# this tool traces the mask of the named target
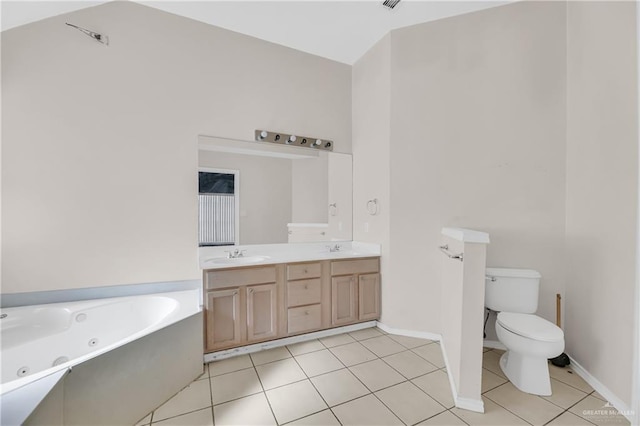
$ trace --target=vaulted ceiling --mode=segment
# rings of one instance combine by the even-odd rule
[[[392,29],[398,28],[458,15],[509,3],[509,0],[497,1],[456,1],[402,0],[392,11],[383,6],[381,0],[339,1],[138,1],[142,4],[186,17],[348,64],[353,64],[373,45]],[[95,6],[106,2],[85,0],[87,1],[2,1],[2,31],[7,30],[17,26],[80,9]]]

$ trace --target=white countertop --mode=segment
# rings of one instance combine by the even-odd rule
[[[444,235],[457,240],[467,243],[480,243],[489,244],[490,242],[489,234],[479,231],[463,228],[450,228],[444,227],[441,232]]]
[[[341,242],[296,243],[255,245],[246,245],[215,247],[199,247],[199,263],[201,269],[220,269],[236,267],[273,264],[351,258],[359,258],[380,256],[380,245],[375,244],[347,241]],[[244,251],[243,256],[236,259],[227,259],[227,252],[237,250]],[[337,243],[341,250],[334,252],[330,252],[329,247],[335,247]]]

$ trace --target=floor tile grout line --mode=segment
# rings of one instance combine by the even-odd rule
[[[537,397],[554,405],[564,410],[568,410],[568,408],[562,406],[557,403],[556,403],[551,400],[547,399],[544,397],[540,395],[536,395]],[[586,394],[578,400],[578,402],[581,401],[588,396],[590,395],[588,394]],[[571,407],[576,404],[573,404],[569,407]],[[511,382],[506,382],[509,383]]]
[[[315,415],[327,409],[329,410],[339,423],[341,423],[332,409],[372,394],[384,406],[396,417],[401,421],[397,414],[386,405],[375,393],[382,391],[391,387],[400,385],[409,382],[419,389],[425,394],[436,401],[440,406],[444,405],[437,401],[425,390],[416,385],[412,381],[436,372],[440,370],[446,370],[446,367],[439,367],[435,365],[436,369],[412,378],[407,377],[387,362],[384,358],[410,351],[417,355],[426,362],[433,365],[429,360],[414,352],[414,350],[434,343],[432,342],[411,348],[406,346],[392,338],[390,334],[381,334],[358,340],[353,337],[350,333],[345,333],[355,340],[353,341],[332,346],[328,346],[318,339],[315,339],[324,347],[321,349],[317,349],[294,355],[287,345],[285,347],[290,356],[283,359],[271,361],[260,365],[266,365],[292,358],[305,375],[305,379],[278,386],[268,390],[275,389],[308,380],[312,385],[323,401],[328,408],[323,409],[318,411],[290,421],[286,424],[308,417]],[[359,381],[368,392],[367,394],[342,402],[331,407],[316,387],[312,380],[314,378],[333,373],[345,369]],[[377,360],[381,360],[394,371],[407,380],[384,387],[375,391],[370,390],[351,370],[351,367],[353,367]],[[343,367],[337,370],[330,371],[312,376],[309,376],[298,361],[297,357],[326,350],[338,360]],[[344,362],[333,353],[332,349],[351,344],[356,342],[375,356],[376,358],[347,366]],[[554,421],[554,420],[568,412],[591,424],[592,422],[578,414],[570,412],[569,410],[590,396],[603,401],[601,398],[594,396],[595,390],[587,392],[557,377],[551,378],[583,394],[579,400],[567,408],[561,406],[554,402],[538,396],[540,400],[545,401],[562,410],[560,413],[545,423],[545,425]],[[377,338],[387,336],[394,342],[404,348],[399,352],[388,354],[383,357],[370,350],[363,342]],[[277,419],[266,394],[267,391],[262,383],[262,381],[257,373],[257,366],[250,355],[249,357],[253,367],[248,367],[215,376],[211,376],[211,369],[208,368],[210,363],[207,363],[207,369],[210,387],[211,409],[214,409],[212,394],[212,379],[219,376],[253,368],[259,380],[262,391],[255,394],[264,393],[270,407],[271,412],[277,423]],[[483,366],[483,369],[497,375],[505,382],[484,391],[483,395],[511,382],[490,369]],[[441,414],[448,411],[463,423],[468,424],[451,410],[456,407],[448,408],[444,407],[444,411],[438,413],[420,421],[422,422],[428,420]],[[487,396],[488,399],[503,409],[526,422],[527,424],[531,424],[519,415]],[[155,409],[150,414],[150,425],[154,422]],[[179,414],[178,416],[187,414],[206,409],[207,408],[203,408]],[[236,399],[224,402],[231,402],[251,395],[247,395]],[[162,421],[177,417],[177,415],[163,420]],[[483,356],[492,350],[483,352]]]
[[[250,355],[249,357],[250,359],[259,382],[262,389],[262,393],[264,397],[267,402],[272,415],[275,422],[278,424],[278,421],[272,406],[266,393],[266,391],[261,379],[260,375],[259,375],[254,361],[252,357]],[[257,392],[256,395],[258,394]]]
[[[299,363],[295,356],[293,356],[293,358],[296,363],[303,373],[316,392],[320,397],[326,406],[331,412],[333,416],[337,419],[340,424],[342,424],[343,423],[339,420],[337,415],[333,412],[332,407],[328,404],[323,395],[322,395],[306,372]],[[327,349],[341,364],[343,363],[334,355]],[[289,349],[287,347],[287,350],[291,353]],[[292,421],[298,420],[300,419],[295,419]],[[339,370],[335,370],[333,371],[337,371]],[[327,372],[327,374],[329,373],[331,372]]]
[[[454,412],[453,413],[453,408],[458,408],[454,406],[454,407],[447,409],[447,411],[451,413],[453,415],[458,419],[464,423],[464,424],[469,426],[470,424],[468,423]]]
[[[395,371],[402,377],[407,379],[399,383],[396,383],[386,387],[373,391],[354,373],[347,367],[347,368],[356,379],[361,382],[362,385],[381,403],[399,420],[404,424],[406,424],[401,418],[376,395],[376,392],[382,391],[382,390],[408,382],[422,391],[419,387],[414,384],[410,382],[410,379],[408,379],[394,368],[388,364],[381,358],[376,354],[371,351],[376,357],[386,365],[388,365],[391,369]],[[423,391],[423,392],[437,403],[439,404],[439,402]],[[366,395],[359,397],[361,398],[367,396]],[[372,360],[368,362],[372,362],[376,360]],[[445,410],[447,408],[443,407]]]
[[[218,374],[214,376],[210,377],[210,380],[226,375],[235,373],[253,368],[255,369],[255,367],[251,366],[249,367],[244,367],[237,370],[232,371],[223,373],[222,374]],[[204,380],[203,378],[202,380]]]
[[[445,410],[449,410],[452,409],[445,406],[445,405],[431,395],[425,390],[423,389],[412,381],[412,380],[416,380],[414,379],[407,380],[418,388],[418,389],[424,393],[436,402],[445,408]],[[422,377],[435,372],[434,370],[434,372],[426,373],[425,375],[419,376],[416,379],[419,377]],[[451,395],[452,399],[453,401],[453,395]],[[452,407],[455,407],[455,403],[454,401],[454,406]]]
[[[544,423],[543,426],[545,426],[549,424],[561,416],[568,411],[566,410],[565,410],[550,420]]]
[[[155,412],[161,407],[171,400],[176,396],[194,383],[201,380],[194,380],[181,389],[167,400],[157,407],[150,413],[151,417],[149,425],[151,425],[155,422],[153,420],[155,416]],[[193,412],[203,410],[210,407],[202,407],[197,409],[188,411],[172,416],[168,417],[158,420],[159,421],[163,421],[177,417],[185,414],[189,414]],[[210,388],[210,382],[209,384],[209,390]],[[209,392],[211,393],[211,389]]]
[[[558,378],[551,376],[549,377],[552,378],[563,383],[564,384],[571,387],[584,393],[587,393],[587,395],[590,395],[593,391],[592,389],[591,393],[588,393],[583,390],[559,378]],[[576,373],[571,373],[574,374]],[[554,368],[556,368],[555,366]],[[568,369],[567,371],[569,371]],[[599,397],[598,399],[600,399]]]
[[[382,389],[378,391],[372,393],[375,398],[382,404],[403,424],[409,426],[400,418],[398,414],[396,414],[380,397],[375,393],[380,391],[384,389]],[[400,384],[396,384],[396,385],[400,385],[401,383],[398,383]],[[403,383],[407,383],[405,382],[401,382]]]
[[[515,416],[519,418],[529,425],[533,425],[534,424],[529,421],[528,421],[508,408],[499,403],[488,396],[484,396],[492,402],[502,408],[506,410]]]
[[[156,423],[159,422],[165,422],[163,421],[174,419],[181,416],[193,413],[198,411],[202,411],[213,407],[207,406],[207,407],[203,407],[192,410],[186,411],[179,414],[157,420]],[[149,424],[153,424],[153,421],[152,423]]]
[[[209,364],[207,364],[206,367],[207,371],[207,375],[209,378],[209,389],[211,405],[210,409],[211,411],[212,424],[215,425],[215,416],[214,412],[213,395],[213,391],[212,387],[213,385],[211,380]]]
[[[566,409],[567,412],[570,412],[570,409],[574,407],[586,399],[590,395],[588,394],[586,395],[578,401],[576,402]],[[571,412],[571,414],[573,414],[586,421],[592,424],[596,424],[595,423],[578,414]]]
[[[414,379],[409,379],[386,362],[381,358],[374,353],[376,357],[387,365],[393,370],[397,372],[402,377],[407,380],[387,386],[374,391],[369,388],[356,374],[351,371],[349,367],[346,368],[364,385],[366,389],[368,389],[372,394],[376,394],[375,393],[406,382],[409,382],[415,386],[432,399],[437,403],[444,407],[446,411],[446,407],[418,386],[410,381]],[[376,360],[371,360],[355,365],[360,365],[368,362],[372,362]],[[433,370],[435,371],[423,374],[426,375],[438,370]],[[424,360],[428,363],[430,361]],[[422,375],[417,377],[422,377]],[[425,358],[419,357],[423,359]],[[383,403],[385,406],[387,405]],[[395,416],[395,411],[394,414]]]
[[[378,357],[376,354],[364,346],[365,345],[360,344],[360,346],[370,353],[376,357]],[[341,361],[346,367],[346,364],[330,349],[334,349],[332,348],[327,348],[335,357],[339,359],[340,363]],[[374,361],[372,360],[367,360],[369,361],[358,362],[360,363],[352,364],[351,366],[362,364],[367,362]],[[344,345],[340,345],[343,346],[344,346],[356,343],[361,343],[356,341],[357,342],[352,342],[348,344]]]
[[[416,426],[426,421],[435,417],[448,411],[450,411],[449,410],[445,408],[445,410],[418,421],[407,426]]]
[[[385,358],[386,358],[403,353],[407,351],[404,351],[388,355],[384,357],[379,357],[379,359],[383,361],[393,369],[404,377],[408,380],[412,380],[412,378],[410,378],[406,377],[403,373],[398,370],[386,361]],[[432,370],[424,374],[428,374],[432,372],[436,371],[440,369],[435,365],[427,360],[414,353],[417,356],[430,365],[434,367],[434,370]],[[422,376],[422,374],[418,376],[416,377]],[[409,349],[408,351],[411,352]]]

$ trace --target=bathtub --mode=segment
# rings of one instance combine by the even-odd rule
[[[193,315],[201,311],[201,299],[199,290],[190,290],[164,293],[39,305],[0,309],[1,376],[0,395],[4,395],[61,370],[67,370]]]

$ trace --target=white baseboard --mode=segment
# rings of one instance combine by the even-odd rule
[[[634,411],[629,407],[618,397],[612,392],[608,388],[592,375],[582,366],[578,363],[569,355],[573,371],[585,380],[590,386],[607,400],[618,412],[629,420],[632,425],[637,424],[637,422],[640,418],[636,419]]]
[[[446,352],[444,341],[441,340],[440,344],[443,357],[447,374],[449,381],[452,394],[455,406],[459,408],[481,413],[484,413],[484,404],[481,398],[479,399],[474,399],[461,397],[458,395],[454,379],[451,370]]]
[[[454,402],[456,407],[467,410],[480,413],[484,413],[484,404],[482,399],[478,400],[474,399],[460,397],[454,395]]]
[[[445,364],[447,375],[449,379],[452,394],[455,406],[462,409],[477,412],[484,413],[484,404],[482,399],[477,400],[475,399],[460,397],[457,393],[454,380],[449,366],[448,359],[442,338],[440,334],[402,329],[390,327],[378,321],[377,327],[388,333],[410,337],[412,337],[428,339],[440,342],[440,346]]]
[[[483,345],[483,347],[494,349],[497,349],[506,351],[508,349],[502,343],[498,341],[488,340],[484,340]]]
[[[437,341],[441,341],[441,335],[435,333],[418,331],[402,329],[393,328],[386,325],[378,321],[377,323],[377,327],[388,333],[393,334],[404,336],[411,337],[426,339]]]
[[[376,327],[377,321],[369,321],[367,322],[324,330],[286,338],[229,349],[205,354],[204,357],[204,363],[210,362],[244,354],[252,353],[260,351],[316,339],[358,330],[367,328]]]

